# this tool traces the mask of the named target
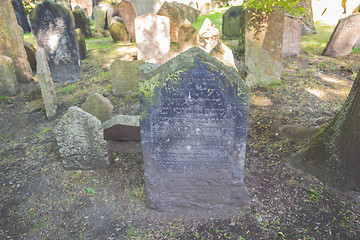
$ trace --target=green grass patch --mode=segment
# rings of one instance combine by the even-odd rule
[[[24,36],[24,40],[27,42],[32,43],[30,44],[35,45],[34,38],[32,33],[25,33]]]
[[[212,13],[199,16],[198,20],[192,24],[195,28],[198,32],[199,31],[205,19],[208,18],[212,21],[215,26],[219,29],[220,33],[220,38],[222,35],[222,18],[223,14],[218,12],[214,12]]]
[[[322,53],[326,46],[334,29],[334,26],[329,26],[325,24],[317,22],[316,21],[315,26],[317,33],[313,35],[305,36],[302,37],[301,43],[301,47],[304,52],[310,53],[315,55],[319,55]]]

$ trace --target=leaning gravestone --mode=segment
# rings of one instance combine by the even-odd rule
[[[178,42],[178,33],[179,29],[184,22],[186,18],[185,17],[185,12],[171,3],[165,1],[157,13],[157,15],[165,16],[169,18],[170,20],[170,37],[172,42]]]
[[[127,61],[116,60],[111,64],[110,68],[113,90],[113,94],[117,96],[121,96],[125,97],[130,96],[130,97],[138,95],[139,90],[138,89],[138,81],[139,69],[140,65],[144,64],[145,62],[141,60]]]
[[[51,75],[44,52],[40,50],[36,52],[37,66],[37,71],[38,79],[40,86],[43,100],[47,118],[51,119],[56,116],[57,112],[58,104],[58,102],[54,85],[52,80]]]
[[[24,6],[22,0],[13,0],[11,1],[14,9],[18,24],[21,26],[25,34],[31,32],[30,26],[28,21],[27,18]]]
[[[209,18],[206,18],[202,26],[199,31],[199,44],[200,48],[201,48],[207,52],[210,52],[215,45],[220,41],[220,33],[219,31]]]
[[[244,34],[245,22],[245,11],[242,6],[233,6],[227,10],[223,15],[222,29],[223,37],[227,39],[238,39],[240,36],[240,34]]]
[[[295,56],[299,55],[300,49],[301,34],[302,28],[302,20],[301,18],[290,16],[292,15],[285,14],[284,22],[283,39],[283,57],[288,57]]]
[[[135,25],[134,27],[135,21],[136,16],[137,18],[137,14],[133,5],[131,1],[126,0],[122,0],[119,4],[118,7],[118,11],[120,14],[123,20],[127,30],[131,38],[131,41],[134,42],[136,41],[135,30]]]
[[[115,43],[120,41],[121,42],[128,42],[129,40],[127,31],[125,25],[120,17],[116,17],[112,18],[112,19],[108,29],[112,38]]]
[[[48,63],[54,83],[55,82],[76,81],[81,79],[82,74],[80,58],[76,34],[74,26],[74,20],[71,12],[67,9],[51,1],[46,0],[37,6],[30,14],[31,27],[33,32],[37,50],[43,50],[47,57]]]
[[[86,101],[82,104],[81,108],[85,111],[96,117],[102,122],[104,122],[111,119],[113,110],[113,106],[109,100],[100,94],[96,93],[91,95],[90,95]]]
[[[27,83],[31,81],[32,77],[32,73],[29,62],[27,60],[26,53],[24,47],[23,40],[21,34],[20,28],[17,22],[14,10],[10,0],[2,0],[0,3],[0,55],[4,55],[10,57],[13,61],[16,77],[18,82],[23,83]]]
[[[191,22],[196,22],[198,18],[201,13],[200,11],[190,6],[183,3],[173,2],[171,2],[172,4],[181,9],[185,12],[185,18],[189,20]]]
[[[326,56],[334,57],[341,56],[345,56],[350,53],[351,50],[355,44],[360,35],[360,13],[355,13],[345,18],[340,19],[332,34],[328,43],[322,54]]]
[[[214,209],[231,208],[244,205],[248,200],[248,194],[243,182],[249,108],[249,87],[239,76],[236,70],[221,63],[199,48],[191,48],[163,65],[147,73],[140,83],[140,115],[141,139],[145,168],[146,198],[147,203],[150,208],[163,211],[186,209]]]
[[[137,49],[137,56],[138,60],[143,60],[147,62],[158,64],[162,64],[168,61],[170,57],[170,21],[168,17],[157,15],[150,13],[139,16],[135,18],[135,29]]]
[[[178,43],[179,52],[183,52],[193,47],[199,46],[198,45],[198,38],[196,29],[193,26],[190,21],[186,19],[184,23],[182,25],[179,30],[179,34]]]
[[[4,95],[13,96],[17,94],[19,90],[18,85],[18,83],[16,79],[15,71],[13,62],[11,58],[0,54],[0,95]]]
[[[60,153],[63,158],[63,167],[68,170],[81,170],[94,169],[107,168],[109,165],[108,155],[105,141],[103,135],[103,131],[100,120],[88,113],[77,107],[71,107],[59,122],[55,129],[56,138]]]

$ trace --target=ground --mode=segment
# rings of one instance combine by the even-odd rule
[[[360,65],[359,56],[356,52],[342,58],[328,58],[320,55],[326,40],[332,31],[332,27],[316,26],[320,31],[318,35],[303,38],[301,54],[297,57],[285,59],[281,83],[269,87],[252,89],[249,127],[245,168],[245,184],[251,196],[249,205],[229,213],[161,213],[148,210],[144,202],[144,171],[141,152],[121,153],[114,143],[109,143],[111,165],[109,169],[89,171],[65,171],[61,165],[61,159],[53,132],[58,120],[70,106],[80,106],[91,93],[101,93],[115,105],[114,114],[138,115],[139,109],[138,99],[129,97],[119,98],[113,96],[109,69],[111,62],[115,59],[134,54],[134,45],[113,44],[109,38],[87,40],[89,57],[83,61],[84,76],[80,82],[60,84],[55,85],[60,105],[58,118],[50,121],[46,118],[40,92],[36,87],[15,97],[1,96],[0,105],[0,239],[7,239],[360,239],[360,195],[354,192],[343,192],[323,184],[314,177],[292,168],[289,162],[298,151],[305,147],[312,135],[336,114],[348,94]]]

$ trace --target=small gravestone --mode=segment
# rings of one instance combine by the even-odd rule
[[[245,11],[242,6],[233,6],[227,10],[223,15],[222,28],[223,37],[227,39],[236,39],[240,38],[240,33],[244,33],[245,23]]]
[[[11,58],[0,54],[0,95],[5,95],[12,96],[16,95],[19,91],[18,84],[15,73],[15,70],[13,62]]]
[[[185,12],[185,18],[189,20],[191,22],[196,22],[198,18],[199,17],[201,12],[198,10],[190,6],[183,3],[173,2],[171,2],[172,4],[181,9]]]
[[[37,66],[37,73],[42,95],[42,98],[44,103],[47,119],[51,119],[56,116],[57,112],[58,102],[54,85],[52,80],[50,71],[47,62],[46,57],[43,51],[41,50],[40,50],[36,52]]]
[[[140,131],[139,120],[139,116],[118,115],[113,118],[103,123],[102,126],[104,130],[104,139],[106,140],[121,141],[139,141],[141,140]]]
[[[158,64],[162,64],[166,62],[170,59],[170,21],[168,17],[157,15],[150,13],[139,16],[135,18],[135,28],[137,48],[137,56],[138,60],[143,60],[147,62]]]
[[[131,0],[132,4],[133,4],[136,11],[139,16],[148,13],[156,13],[156,11],[160,8],[163,1],[164,0]]]
[[[68,170],[82,170],[106,168],[109,166],[108,153],[107,154],[106,142],[103,136],[103,131],[100,120],[88,113],[77,107],[71,107],[59,122],[55,129],[56,138],[63,161],[63,167]]]
[[[283,57],[288,57],[295,56],[299,55],[300,49],[301,34],[302,28],[302,19],[300,18],[296,18],[292,16],[286,14],[284,20],[283,42]]]
[[[345,18],[340,19],[332,34],[328,43],[322,54],[325,56],[335,57],[340,56],[345,56],[350,53],[351,50],[355,44],[360,35],[360,13],[355,13]]]
[[[114,42],[129,42],[128,33],[125,26],[125,25],[122,20],[118,17],[114,17],[111,21],[111,22],[108,28],[111,36]]]
[[[13,6],[18,24],[21,26],[25,34],[26,33],[30,33],[31,31],[29,23],[27,19],[27,18],[24,6],[22,0],[13,0],[11,1]]]
[[[77,27],[76,32],[77,40],[79,49],[80,59],[82,60],[86,58],[87,56],[87,52],[85,38],[80,29],[78,28]]]
[[[201,48],[207,52],[210,52],[215,45],[220,41],[220,33],[219,31],[209,18],[206,18],[202,26],[199,31],[199,44],[200,48]]]
[[[98,5],[93,8],[94,27],[95,31],[99,30],[103,30],[105,29],[106,15],[106,10],[103,5]]]
[[[198,41],[197,32],[196,30],[190,22],[190,21],[186,19],[184,23],[181,27],[180,26],[179,33],[178,44],[179,52],[183,52],[193,47],[199,46],[198,45]]]
[[[219,42],[210,52],[209,54],[216,59],[221,62],[228,66],[232,67],[236,69],[234,58],[234,56],[232,50],[223,43],[221,42]]]
[[[36,50],[34,46],[31,43],[24,41],[24,46],[27,57],[27,59],[30,65],[32,71],[35,72],[36,72],[36,63],[37,65],[36,58]]]
[[[87,17],[85,13],[82,8],[76,8],[78,9],[72,12],[74,17],[75,25],[75,29],[79,28],[84,36],[86,38],[90,38],[92,35],[90,27],[88,22]]]
[[[137,14],[133,5],[131,1],[126,0],[122,0],[119,4],[118,6],[118,10],[123,20],[127,30],[131,38],[131,41],[134,42],[136,41],[135,30],[135,19],[137,16]]]
[[[178,40],[178,35],[179,29],[184,22],[186,18],[185,17],[185,12],[171,3],[165,1],[162,5],[160,9],[158,10],[157,15],[165,16],[169,18],[170,20],[170,37],[172,42],[177,42]]]
[[[277,84],[281,82],[282,64],[282,51],[283,39],[284,17],[284,11],[279,9],[274,10],[271,14],[267,14],[258,10],[247,9],[246,15],[245,52],[245,67],[247,71],[246,81],[251,86],[267,86],[273,84]]]
[[[77,81],[81,79],[82,73],[80,58],[76,34],[74,26],[74,21],[72,13],[67,9],[51,1],[46,0],[37,6],[30,14],[30,18],[31,26],[35,41],[37,50],[43,50],[47,58],[48,63],[53,81],[56,82]]]
[[[94,94],[93,94],[82,104],[81,108],[85,111],[91,114],[96,117],[102,122],[104,122],[112,118],[113,106],[109,100],[100,94],[96,93]]]
[[[131,96],[129,97],[138,95],[138,79],[139,69],[140,65],[144,64],[145,62],[141,60],[127,61],[116,60],[111,64],[110,68],[113,90],[113,94],[117,96],[124,96],[122,97]]]
[[[145,181],[147,206],[152,209],[167,211],[186,209],[215,209],[232,208],[244,205],[248,202],[248,194],[243,182],[249,108],[249,87],[240,77],[235,69],[224,65],[199,48],[192,48],[177,56],[161,66],[145,74],[145,78],[139,83],[140,93],[140,115],[141,139],[145,169]]]
[[[24,47],[23,40],[21,34],[20,28],[17,22],[14,10],[10,0],[2,0],[0,3],[0,51],[0,55],[9,56],[13,61],[17,81],[21,83],[29,83],[32,78],[32,73],[29,62],[27,60],[26,53]]]
[[[120,17],[120,12],[119,14],[118,8],[119,2],[113,1],[110,2],[104,1],[100,3],[99,6],[103,6],[103,10],[104,8],[106,12],[106,16],[105,29],[108,29],[108,27],[111,23],[111,20],[115,17]]]

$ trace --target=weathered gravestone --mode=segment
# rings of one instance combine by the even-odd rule
[[[47,63],[46,56],[42,50],[40,50],[36,52],[37,65],[37,71],[38,79],[40,86],[43,100],[47,117],[50,119],[56,116],[57,112],[58,104],[58,102],[54,85],[52,80],[50,71]]]
[[[185,12],[185,18],[187,19],[191,22],[196,22],[201,12],[198,10],[190,6],[183,3],[173,2],[171,2],[172,4],[181,9]]]
[[[140,65],[144,64],[145,62],[141,60],[127,61],[116,60],[111,64],[110,68],[113,90],[113,94],[117,96],[124,96],[122,97],[131,96],[129,97],[138,95],[139,90],[138,89],[138,81],[139,69]]]
[[[72,12],[74,17],[75,25],[75,29],[79,28],[84,36],[86,38],[90,38],[92,35],[90,27],[85,12],[82,8],[76,8],[78,9]]]
[[[74,26],[74,21],[72,13],[67,9],[51,1],[46,0],[35,8],[30,14],[31,27],[33,32],[37,50],[43,50],[46,55],[52,78],[54,82],[75,81],[80,80],[82,75],[81,65],[79,52],[76,34]]]
[[[76,32],[77,40],[79,49],[80,59],[82,60],[86,58],[87,56],[87,52],[85,38],[80,29],[78,28],[77,27]]]
[[[18,83],[16,79],[15,70],[13,62],[11,58],[0,54],[0,95],[4,95],[13,96],[17,94],[19,90],[18,85]]]
[[[186,209],[216,209],[237,207],[246,204],[248,200],[248,194],[243,182],[249,108],[249,87],[239,76],[236,70],[221,63],[199,48],[191,48],[163,65],[145,74],[145,79],[139,83],[140,93],[140,116],[141,138],[145,168],[146,198],[147,204],[150,208],[163,211]]]
[[[220,41],[220,33],[219,31],[209,18],[206,18],[202,26],[199,31],[199,44],[200,48],[204,49],[206,52],[210,52],[215,45]]]
[[[209,54],[216,59],[221,62],[228,66],[232,67],[236,69],[235,61],[234,60],[234,56],[232,50],[223,43],[221,42],[219,42],[210,52]]]
[[[100,94],[96,93],[91,95],[90,95],[86,101],[82,104],[81,108],[85,111],[96,117],[102,122],[104,122],[112,118],[113,106],[109,100]]]
[[[336,57],[339,56],[344,56],[350,53],[360,35],[360,13],[355,13],[345,18],[340,19],[332,34],[328,43],[322,54],[326,56]]]
[[[125,25],[120,17],[114,17],[111,21],[111,22],[108,28],[111,36],[114,42],[128,42],[129,40],[127,31]]]
[[[135,18],[135,29],[137,49],[138,54],[137,56],[138,60],[143,60],[147,62],[158,64],[162,64],[168,61],[170,57],[170,21],[168,17],[157,15],[150,13],[139,16]]]
[[[297,56],[299,54],[300,50],[301,33],[302,29],[302,19],[300,18],[296,18],[289,15],[285,14],[284,22],[283,39],[283,57]]]
[[[242,36],[245,32],[244,33],[245,23],[245,11],[242,6],[233,6],[227,10],[223,15],[222,29],[223,37],[227,39],[237,39]]]
[[[107,23],[106,16],[106,10],[103,5],[99,5],[93,8],[94,27],[94,31],[93,36],[96,38],[105,37],[103,36],[108,36],[107,32],[105,30],[105,24]]]
[[[156,13],[161,6],[163,0],[131,0],[132,4],[133,4],[136,11],[139,16],[148,13]]]
[[[137,14],[133,5],[131,1],[126,0],[122,0],[118,6],[118,10],[123,20],[127,30],[131,38],[131,41],[134,42],[136,41],[135,30],[135,19],[137,16]]]
[[[165,1],[157,13],[157,15],[165,16],[169,18],[170,20],[170,37],[172,42],[177,42],[178,40],[178,35],[179,29],[184,22],[185,20],[185,12],[171,3]]]
[[[140,131],[139,120],[139,116],[118,115],[113,118],[103,123],[102,126],[104,130],[104,139],[106,140],[123,141],[139,141],[141,140]]]
[[[18,24],[21,26],[25,34],[31,32],[30,26],[28,21],[27,18],[24,6],[22,0],[13,0],[11,1],[13,6]]]
[[[60,153],[63,158],[63,167],[68,170],[81,170],[92,169],[107,168],[109,165],[108,155],[105,141],[103,135],[103,131],[100,120],[88,113],[77,107],[71,107],[59,122],[55,129],[56,138]]]
[[[246,13],[245,54],[245,65],[247,72],[246,82],[251,86],[265,86],[281,82],[282,64],[283,27],[284,25],[284,11],[278,9],[274,10],[271,14],[267,14],[258,10],[247,9]]]
[[[183,52],[189,49],[190,48],[198,46],[198,38],[196,29],[193,26],[190,22],[190,21],[186,19],[184,23],[181,27],[180,26],[179,33],[178,44],[179,52]]]
[[[2,0],[0,3],[0,51],[0,55],[8,56],[12,59],[14,64],[16,77],[18,82],[23,83],[27,83],[31,81],[32,77],[32,73],[26,54],[24,47],[23,40],[21,36],[20,28],[17,22],[14,10],[10,0]]]

